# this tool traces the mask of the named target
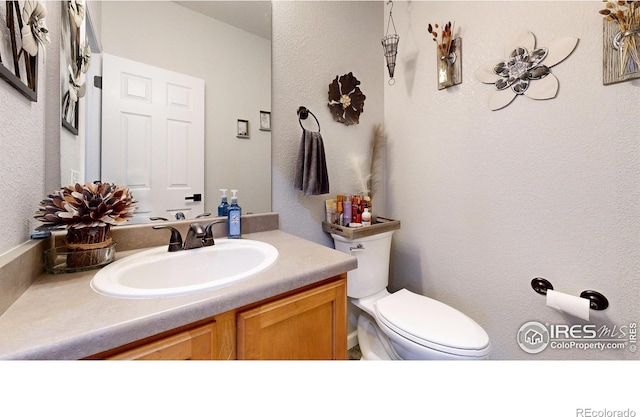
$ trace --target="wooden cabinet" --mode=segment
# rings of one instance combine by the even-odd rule
[[[129,360],[140,359],[157,360],[240,359],[347,359],[347,326],[346,273],[315,285],[275,297],[238,309],[234,310],[117,348],[92,356],[86,359],[112,359]]]
[[[239,313],[237,319],[237,359],[346,359],[347,352],[346,319],[346,279],[339,280],[270,302],[258,306]]]

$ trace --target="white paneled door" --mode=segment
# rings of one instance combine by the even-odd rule
[[[183,212],[187,218],[193,218],[204,211],[204,80],[108,54],[103,54],[103,84],[102,165],[102,181],[124,185],[130,188],[135,199],[139,201],[136,217],[141,220],[156,216],[172,219],[177,212]]]

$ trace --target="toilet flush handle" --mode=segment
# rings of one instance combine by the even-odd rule
[[[364,245],[362,243],[358,243],[355,247],[350,247],[350,251],[352,252],[357,251],[361,251],[365,250]]]

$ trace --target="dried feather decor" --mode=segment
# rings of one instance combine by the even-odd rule
[[[383,127],[378,123],[374,128],[374,134],[371,143],[371,148],[368,161],[366,156],[351,156],[350,160],[352,169],[356,180],[356,188],[357,192],[363,195],[367,195],[372,198],[381,185],[384,165],[384,153],[386,146],[387,137]]]
[[[365,156],[359,155],[352,155],[350,158],[351,167],[354,175],[355,181],[355,188],[357,193],[363,195],[370,195],[370,180],[371,178],[370,167],[367,160]]]

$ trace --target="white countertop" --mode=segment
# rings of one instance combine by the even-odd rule
[[[0,317],[0,359],[79,359],[237,308],[344,273],[357,267],[357,258],[335,250],[277,230],[242,235],[244,238],[267,242],[276,247],[279,252],[278,260],[273,266],[249,279],[238,282],[230,286],[196,294],[166,298],[146,299],[128,299],[105,296],[97,293],[90,288],[90,280],[97,270],[91,271],[56,275],[44,274],[14,303]]]

